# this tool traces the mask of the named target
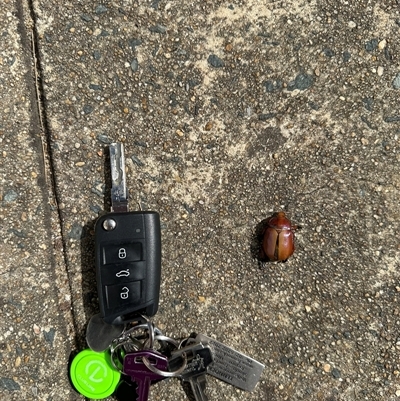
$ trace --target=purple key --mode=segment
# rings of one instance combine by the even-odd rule
[[[130,376],[132,380],[137,384],[137,401],[147,401],[148,399],[151,382],[157,380],[164,379],[165,377],[149,370],[145,365],[142,358],[145,356],[152,365],[159,370],[164,371],[168,371],[168,358],[156,351],[152,350],[143,350],[125,354],[123,365],[123,370],[126,375]]]

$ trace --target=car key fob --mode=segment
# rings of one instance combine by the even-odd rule
[[[122,143],[114,143],[109,146],[112,186],[111,190],[112,212],[100,217],[95,224],[95,242],[96,276],[101,316],[106,323],[114,325],[124,324],[138,319],[141,314],[152,316],[158,311],[161,270],[161,241],[160,218],[158,212],[146,211],[128,211],[128,193],[126,185],[125,164],[123,147]]]

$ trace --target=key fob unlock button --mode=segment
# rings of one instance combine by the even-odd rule
[[[105,290],[107,299],[107,304],[108,308],[116,308],[122,306],[127,305],[131,303],[136,302],[141,299],[141,281],[136,281],[114,285],[105,286]]]

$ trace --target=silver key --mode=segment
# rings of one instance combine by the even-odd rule
[[[217,378],[241,389],[248,391],[253,391],[260,378],[265,366],[256,360],[229,347],[219,342],[214,339],[198,333],[194,341],[198,343],[202,343],[209,346],[212,350],[214,357],[214,361],[208,366],[207,373]]]
[[[168,365],[169,370],[175,370],[182,365],[182,357],[185,353],[187,357],[187,363],[186,367],[180,376],[184,384],[189,382],[193,394],[196,401],[208,401],[205,391],[206,389],[206,379],[207,367],[213,362],[213,354],[211,348],[200,343],[195,343],[180,349],[173,352],[169,360]]]

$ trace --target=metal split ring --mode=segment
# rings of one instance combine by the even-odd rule
[[[126,328],[122,334],[121,333],[120,339],[125,339],[131,337],[132,334],[136,331],[142,329],[147,329],[149,334],[149,338],[146,340],[151,339],[150,344],[153,345],[154,343],[154,336],[157,335],[162,335],[162,331],[158,328],[154,326],[154,325],[150,320],[146,319],[146,323],[143,323],[135,325],[127,329]]]
[[[180,345],[178,341],[162,334],[161,330],[154,326],[153,322],[145,316],[142,316],[146,323],[137,324],[129,328],[126,326],[120,337],[114,340],[109,347],[110,351],[111,362],[114,368],[122,374],[124,374],[123,369],[123,360],[125,354],[141,350],[152,350],[156,352],[154,348],[155,344],[155,341],[171,343],[177,350]],[[143,364],[152,372],[163,377],[173,377],[180,376],[187,366],[187,357],[186,353],[182,353],[183,362],[181,367],[175,371],[163,371],[154,366],[147,357],[142,357]],[[147,331],[147,338],[143,338],[143,336],[134,337],[132,333],[142,329]]]
[[[164,371],[159,369],[153,365],[151,363],[147,357],[142,357],[143,364],[151,371],[156,374],[165,377],[176,377],[181,375],[187,366],[187,357],[186,352],[182,353],[183,362],[181,367],[175,371]],[[156,335],[154,340],[168,342],[178,348],[179,342],[172,338],[162,335]],[[144,347],[147,347],[149,340],[147,340],[144,345]]]
[[[159,369],[153,365],[151,363],[147,357],[142,357],[143,364],[151,371],[154,373],[163,377],[176,377],[181,375],[186,368],[187,366],[187,356],[185,352],[182,353],[183,362],[181,367],[175,371],[169,372],[171,371],[163,371]]]
[[[116,359],[116,358],[120,358],[117,352],[118,351],[123,347],[127,345],[128,345],[133,348],[133,352],[141,350],[139,349],[141,348],[130,339],[125,339],[115,344],[111,344],[110,349],[110,356],[111,362],[113,366],[116,370],[122,374],[124,374],[123,369],[123,364],[120,359]]]

